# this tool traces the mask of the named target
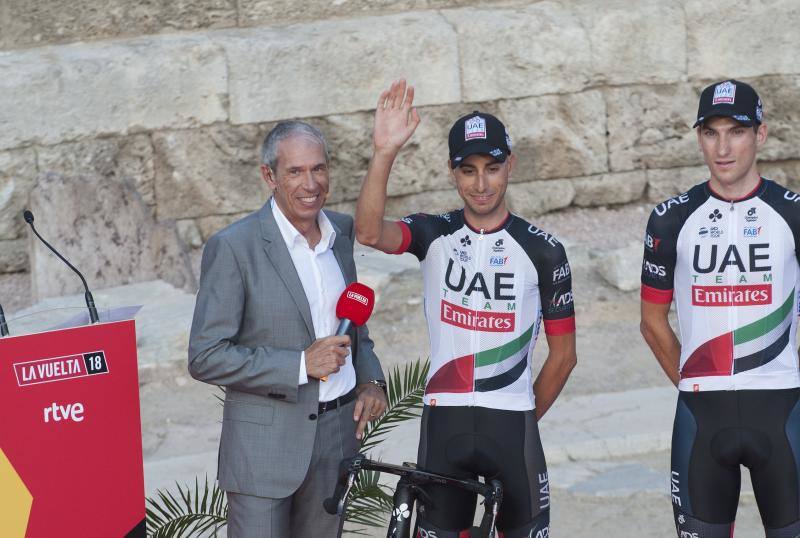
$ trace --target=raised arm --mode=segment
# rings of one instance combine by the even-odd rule
[[[357,240],[361,243],[386,252],[396,252],[402,244],[402,230],[397,223],[384,219],[388,179],[396,156],[414,132],[420,121],[419,113],[413,108],[414,88],[406,85],[406,81],[402,79],[393,83],[389,89],[381,93],[376,109],[373,134],[373,155],[358,199],[355,223]]]

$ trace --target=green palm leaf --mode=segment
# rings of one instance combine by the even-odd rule
[[[175,538],[209,536],[215,536],[217,529],[227,524],[227,505],[224,492],[215,482],[211,487],[206,476],[202,492],[197,478],[193,492],[189,486],[184,487],[176,483],[178,494],[165,490],[158,490],[155,498],[147,497],[146,502],[146,522],[149,538]]]
[[[391,371],[387,381],[388,403],[386,412],[379,418],[367,425],[361,444],[361,451],[365,452],[384,440],[385,436],[401,422],[419,417],[427,377],[430,365],[429,360],[422,361],[419,359],[411,363],[404,364],[402,374],[399,366],[395,366]]]

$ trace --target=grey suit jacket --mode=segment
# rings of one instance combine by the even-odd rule
[[[311,379],[300,387],[298,382],[301,354],[315,339],[310,310],[303,288],[268,202],[258,211],[221,230],[209,239],[203,252],[200,283],[189,342],[189,371],[194,378],[226,388],[219,456],[218,481],[223,490],[244,494],[280,498],[293,494],[305,477],[309,465],[316,432],[316,420],[309,418],[318,412],[319,380]],[[347,284],[356,280],[356,271],[353,256],[353,220],[350,216],[326,211],[336,233],[333,250]],[[384,378],[365,325],[350,332],[357,383]]]

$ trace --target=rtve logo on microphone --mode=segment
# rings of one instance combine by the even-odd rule
[[[356,292],[348,290],[346,296],[348,298],[356,301],[368,307],[369,302],[368,298]]]

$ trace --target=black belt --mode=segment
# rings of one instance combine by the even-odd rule
[[[344,395],[340,397],[330,401],[324,402],[319,402],[318,415],[322,415],[324,413],[335,409],[340,406],[343,406],[349,403],[355,399],[357,395],[356,389],[355,388],[350,391]]]

